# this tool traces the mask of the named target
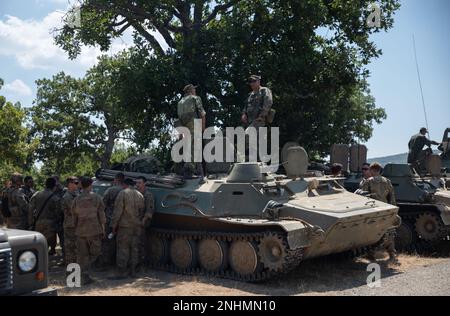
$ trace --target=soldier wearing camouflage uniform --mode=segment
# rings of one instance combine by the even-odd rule
[[[6,219],[8,228],[17,229],[21,229],[26,230],[29,228],[28,215],[28,204],[27,199],[24,193],[20,189],[23,182],[23,176],[19,174],[14,174],[11,178],[11,188],[7,189],[6,193],[8,200],[8,206],[11,213],[11,216]]]
[[[34,227],[34,229],[42,234],[46,237],[48,245],[50,248],[49,255],[54,255],[56,252],[56,242],[57,222],[61,212],[59,199],[54,192],[56,187],[56,180],[53,178],[48,178],[45,183],[45,189],[42,191],[36,192],[32,197],[30,201],[30,218]]]
[[[362,184],[362,191],[367,192],[369,197],[382,202],[391,204],[396,205],[395,193],[392,184],[390,180],[380,175],[382,168],[381,164],[374,163],[370,165],[369,169],[372,177],[365,180]],[[390,261],[396,264],[398,264],[396,253],[395,244],[395,235],[391,235],[383,240],[383,245],[386,249],[389,254]]]
[[[153,214],[155,209],[155,205],[154,196],[146,186],[146,181],[147,181],[145,177],[142,176],[137,178],[136,185],[138,190],[144,197],[144,215],[142,225],[141,247],[140,256],[145,263],[148,263],[148,259],[145,255],[145,249],[148,249],[146,234],[146,228],[150,227]]]
[[[77,262],[80,266],[82,275],[82,284],[90,283],[93,281],[89,275],[91,269],[101,254],[101,242],[105,235],[105,225],[106,221],[103,202],[101,197],[92,191],[92,179],[84,176],[81,181],[83,191],[73,200],[72,207],[72,213],[75,230],[77,255]]]
[[[105,206],[106,226],[106,233],[107,237],[111,232],[111,223],[116,199],[119,192],[123,190],[124,180],[125,178],[123,173],[118,173],[115,177],[112,187],[108,188],[105,192],[103,196],[103,202]],[[102,241],[102,255],[100,261],[103,267],[114,265],[116,256],[116,240],[113,236],[111,239],[107,238]]]
[[[259,132],[261,127],[265,127],[267,123],[267,119],[273,103],[272,91],[269,88],[261,86],[261,77],[256,75],[249,76],[248,82],[252,90],[248,97],[242,114],[241,121],[248,126],[245,132],[246,136],[246,144],[247,158],[249,157],[248,152],[252,152],[258,153],[258,148]],[[255,128],[258,135],[256,144],[250,143],[248,138],[249,130]]]
[[[186,175],[196,174],[202,176],[201,182],[203,182],[203,171],[201,163],[194,161],[194,136],[200,136],[198,135],[194,135],[194,119],[202,119],[202,133],[205,129],[206,123],[206,113],[203,107],[201,98],[196,95],[196,87],[190,83],[189,85],[185,86],[183,90],[185,94],[183,98],[179,102],[177,106],[177,111],[179,120],[181,124],[188,129],[190,133],[191,153],[191,157],[190,162],[185,162],[184,167]]]
[[[418,166],[417,162],[425,157],[427,151],[423,151],[424,146],[432,147],[430,145],[440,145],[440,143],[430,140],[425,136],[428,132],[427,128],[423,127],[418,134],[412,136],[408,144],[409,151],[408,154],[407,162],[413,165],[416,169]]]
[[[137,266],[140,262],[139,258],[141,233],[145,207],[143,195],[134,188],[134,181],[130,179],[125,179],[125,188],[117,195],[112,221],[112,228],[117,237],[117,255],[116,259],[118,271],[117,278],[125,278],[128,273],[133,277],[135,274]]]
[[[28,203],[31,199],[31,198],[35,192],[35,191],[33,188],[34,182],[32,177],[30,176],[26,176],[24,179],[24,184],[21,188],[21,190],[25,195],[27,199]]]
[[[63,224],[64,237],[65,255],[65,264],[68,264],[77,262],[76,253],[76,242],[75,227],[72,212],[72,205],[73,201],[78,195],[78,186],[79,182],[77,177],[69,177],[66,182],[67,190],[61,200],[61,205],[62,211],[64,215]]]

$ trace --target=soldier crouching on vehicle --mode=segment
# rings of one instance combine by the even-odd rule
[[[92,179],[88,177],[82,177],[81,182],[83,191],[74,200],[72,206],[72,214],[74,223],[76,239],[77,258],[77,262],[80,266],[81,270],[82,284],[92,283],[94,281],[90,276],[90,271],[101,254],[101,242],[105,235],[105,220],[104,205],[102,199],[98,194],[92,192]]]

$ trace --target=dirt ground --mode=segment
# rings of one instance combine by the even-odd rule
[[[50,285],[58,289],[58,295],[128,296],[164,295],[179,296],[215,295],[220,296],[274,295],[278,296],[291,295],[335,295],[345,291],[365,285],[370,272],[367,272],[368,260],[362,258],[354,259],[343,258],[332,256],[306,261],[293,271],[279,278],[261,283],[254,284],[202,276],[185,276],[152,269],[139,273],[137,279],[113,280],[107,278],[112,275],[114,271],[99,272],[92,275],[97,281],[90,285],[75,289],[65,287],[64,269],[54,266],[51,268],[50,279]],[[439,264],[448,260],[449,252],[446,248],[445,254],[410,255],[404,254],[399,255],[400,266],[387,265],[385,258],[380,258],[377,262],[381,267],[381,275],[383,279],[410,271]]]

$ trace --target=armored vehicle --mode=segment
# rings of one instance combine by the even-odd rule
[[[45,237],[38,232],[8,229],[0,228],[0,295],[56,295],[56,290],[47,288],[48,284],[48,249]]]
[[[448,238],[450,221],[450,192],[446,187],[446,175],[443,171],[441,156],[429,153],[421,164],[425,168],[418,173],[410,164],[389,164],[385,165],[382,175],[389,179],[393,184],[400,215],[402,219],[402,224],[397,230],[396,246],[400,249],[407,250],[413,250],[420,246],[429,247],[442,240]],[[357,164],[350,167],[350,172],[344,183],[344,187],[351,192],[355,192],[358,188],[363,176]],[[352,158],[347,145],[335,145],[331,150],[333,158],[345,163]],[[361,161],[365,162],[367,150],[362,150]],[[447,146],[445,141],[442,146]]]
[[[284,165],[287,175],[272,174],[261,163],[235,163],[228,173],[209,173],[206,183],[200,185],[198,179],[185,179],[175,176],[164,177],[147,175],[147,184],[155,196],[156,209],[148,236],[148,254],[154,267],[181,273],[199,273],[247,281],[261,281],[285,272],[299,265],[305,259],[369,247],[380,246],[400,223],[397,207],[348,192],[333,179],[324,176],[319,177],[307,171],[308,158],[304,148],[294,147],[289,149]],[[99,170],[96,175],[98,181],[111,181],[117,171],[111,170]],[[138,174],[124,173],[129,177],[134,177]]]
[[[440,177],[424,176],[419,176],[409,164],[387,164],[384,169],[383,176],[387,177],[393,184],[399,209],[399,213],[402,218],[402,224],[398,230],[397,243],[400,248],[411,249],[420,241],[428,243],[429,246],[437,242],[447,238],[450,232],[450,191],[445,188],[445,184]]]

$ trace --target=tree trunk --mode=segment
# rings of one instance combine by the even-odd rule
[[[108,129],[108,138],[106,142],[105,143],[105,148],[101,161],[101,168],[106,169],[110,168],[110,163],[112,155],[114,149],[115,141],[117,137],[116,133],[114,132],[110,132]]]

